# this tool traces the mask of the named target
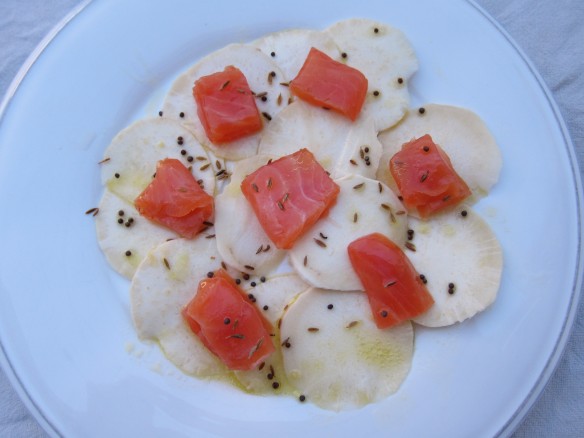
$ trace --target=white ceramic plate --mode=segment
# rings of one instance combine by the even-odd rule
[[[382,0],[363,2],[338,0],[315,3],[309,0],[281,3],[270,1],[247,2],[245,7],[226,0],[202,3],[183,0],[164,2],[133,0],[118,2],[96,0],[88,5],[53,38],[24,77],[11,99],[4,100],[0,125],[0,228],[2,235],[2,262],[0,268],[0,340],[2,365],[36,417],[50,433],[68,436],[188,436],[221,435],[256,436],[262,432],[288,436],[326,434],[330,436],[491,436],[508,434],[522,417],[549,378],[563,348],[574,316],[581,279],[581,191],[572,147],[558,112],[536,72],[505,34],[473,4],[464,1],[400,0],[387,7]],[[101,193],[98,162],[113,135],[133,120],[157,112],[170,81],[196,59],[231,42],[249,41],[266,33],[292,27],[322,28],[337,20],[357,16],[377,18],[404,30],[417,51],[421,67],[412,84],[412,103],[434,102],[466,106],[477,112],[491,128],[502,149],[504,165],[499,185],[476,207],[494,229],[504,248],[505,266],[499,298],[489,310],[462,325],[438,330],[418,329],[413,367],[400,392],[380,403],[346,413],[328,412],[290,398],[252,397],[225,385],[188,378],[169,365],[156,347],[138,342],[129,315],[128,283],[110,270],[97,246],[92,217],[83,213],[97,204]]]

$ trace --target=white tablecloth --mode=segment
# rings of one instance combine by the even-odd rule
[[[584,0],[478,0],[479,4],[499,21],[533,62],[553,94],[570,131],[577,155],[580,167],[584,169]],[[514,435],[518,437],[584,437],[584,306],[581,305],[563,358],[543,393]],[[0,97],[4,94],[22,64],[40,41],[80,0],[0,0]],[[0,369],[0,437],[45,437],[45,433],[23,405],[4,373]]]

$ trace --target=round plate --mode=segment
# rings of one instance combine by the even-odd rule
[[[249,436],[272,430],[280,436],[362,434],[405,436],[493,436],[510,432],[523,416],[548,379],[563,349],[575,312],[581,281],[581,190],[571,143],[558,112],[535,70],[500,28],[474,4],[462,0],[437,4],[431,0],[395,0],[389,9],[382,0],[366,2],[324,1],[317,8],[308,0],[284,3],[260,1],[238,6],[231,1],[112,2],[97,0],[90,3],[53,38],[28,71],[10,99],[4,101],[0,123],[0,229],[3,235],[3,259],[0,268],[0,340],[2,365],[36,417],[50,433],[68,436],[202,436],[211,434]],[[420,69],[411,84],[412,105],[432,102],[469,107],[483,118],[500,144],[504,162],[499,184],[476,208],[495,230],[504,250],[505,265],[499,298],[489,310],[462,324],[439,330],[417,328],[413,368],[397,395],[359,410],[339,413],[325,411],[289,397],[255,397],[218,382],[206,382],[185,376],[165,360],[156,345],[144,344],[136,339],[129,312],[128,283],[111,270],[97,247],[92,216],[83,213],[97,204],[102,191],[97,164],[113,136],[135,119],[156,114],[171,80],[198,58],[229,43],[249,41],[264,34],[286,28],[323,28],[338,20],[357,16],[374,18],[404,30],[419,56]]]

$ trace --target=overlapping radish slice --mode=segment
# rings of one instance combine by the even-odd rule
[[[291,154],[302,148],[308,148],[315,156],[321,165],[336,178],[349,173],[361,174],[374,177],[381,154],[381,145],[376,138],[377,132],[374,127],[372,121],[366,118],[360,118],[357,122],[352,122],[345,117],[334,112],[325,110],[300,101],[296,101],[279,113],[266,130],[260,143],[259,154],[268,154],[279,157]],[[366,166],[365,155],[369,157],[370,166]],[[367,153],[362,152],[366,147],[371,151]],[[350,160],[354,161],[355,165],[351,164]]]
[[[151,118],[137,121],[117,134],[104,153],[104,160],[101,164],[101,176],[102,182],[106,187],[129,203],[133,203],[135,199],[146,187],[151,182],[156,170],[157,161],[167,158],[175,158],[180,160],[187,168],[193,166],[193,174],[209,194],[213,195],[215,186],[215,178],[211,168],[202,172],[198,168],[209,162],[209,158],[205,150],[189,130],[180,123],[174,120],[165,118]]]
[[[363,108],[361,117],[374,117],[376,130],[380,131],[396,124],[404,115],[409,105],[408,80],[418,70],[418,60],[411,45],[403,33],[399,30],[390,26],[368,19],[350,19],[335,23],[326,30],[330,34],[342,53],[339,60],[361,71],[367,78],[369,83],[367,99]]]
[[[255,275],[266,274],[277,268],[287,252],[277,248],[271,241],[261,226],[251,206],[242,193],[240,187],[241,183],[246,176],[267,163],[271,156],[259,155],[255,157],[240,161],[235,165],[230,182],[215,200],[215,227],[218,250],[224,260],[230,265],[242,271]]]
[[[294,268],[307,282],[317,287],[344,291],[359,290],[363,287],[352,268],[347,251],[348,244],[357,238],[371,233],[380,232],[401,246],[405,241],[407,230],[407,220],[404,207],[393,192],[382,183],[357,175],[351,175],[335,181],[341,188],[336,204],[330,209],[328,215],[320,219],[304,236],[299,239],[290,251],[290,261]]]
[[[284,315],[281,326],[281,336],[291,347],[282,349],[285,370],[290,383],[309,400],[321,407],[334,410],[352,409],[380,400],[397,391],[410,369],[412,360],[414,335],[411,323],[407,322],[389,330],[379,330],[373,321],[366,295],[361,292],[340,292],[313,288],[304,293],[292,304]]]
[[[150,249],[169,239],[179,237],[173,232],[163,227],[159,226],[140,216],[134,206],[106,189],[99,204],[99,213],[96,217],[96,231],[98,243],[110,265],[119,273],[127,278],[131,279],[139,265]]]
[[[399,125],[389,130],[380,133],[379,139],[383,145],[383,153],[377,174],[378,178],[395,189],[396,185],[389,171],[389,160],[401,147],[405,143],[427,134],[444,150],[449,157],[456,172],[461,176],[472,191],[475,200],[485,195],[498,180],[502,165],[502,159],[500,150],[493,136],[478,115],[471,111],[463,108],[445,105],[433,104],[423,105],[423,113],[418,109],[411,109]]]
[[[274,328],[275,335],[272,339],[278,350],[282,347],[278,327],[285,308],[299,295],[311,287],[295,274],[285,274],[270,278],[265,283],[259,282],[256,287],[248,288],[248,292],[253,295],[256,305]],[[291,390],[285,376],[280,352],[277,351],[257,369],[249,371],[235,371],[235,376],[247,391],[258,393],[271,393]]]
[[[149,252],[133,278],[130,290],[132,316],[138,336],[143,340],[157,341],[168,359],[186,373],[198,376],[222,375],[227,371],[223,364],[204,346],[183,320],[181,310],[192,298],[197,290],[198,281],[206,277],[207,273],[221,268],[221,260],[216,248],[214,239],[207,239],[202,235],[193,240],[176,239],[162,244]]]
[[[264,128],[269,123],[268,119],[273,117],[288,104],[289,92],[287,87],[279,84],[286,78],[282,72],[270,56],[264,54],[258,49],[249,45],[237,44],[231,44],[205,57],[176,79],[166,97],[163,106],[163,116],[180,119],[193,131],[201,143],[214,152],[217,157],[233,160],[238,160],[255,155],[258,147],[262,132],[228,143],[220,145],[215,145],[210,142],[198,117],[196,103],[192,93],[192,89],[196,80],[201,77],[222,71],[228,66],[235,66],[243,72],[252,91],[256,93],[258,110],[264,114]]]
[[[503,260],[502,250],[496,237],[487,223],[468,206],[463,206],[452,212],[443,214],[426,221],[410,218],[409,227],[413,232],[412,242],[416,251],[409,251],[408,255],[419,274],[423,275],[427,282],[426,286],[436,302],[430,310],[415,319],[416,323],[432,327],[447,326],[464,320],[487,308],[496,299],[501,279]]]
[[[305,29],[291,29],[269,34],[254,41],[250,44],[260,49],[265,54],[271,57],[278,65],[282,71],[287,82],[295,78],[307,57],[310,48],[314,47],[333,58],[337,59],[340,53],[332,38],[327,34],[320,31]]]

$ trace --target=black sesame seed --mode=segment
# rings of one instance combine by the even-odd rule
[[[123,224],[124,220],[121,218],[119,218],[118,221],[119,224]]]
[[[270,54],[273,58],[274,57],[276,56],[276,53],[272,51]]]
[[[129,257],[130,256],[132,255],[131,251],[129,250],[128,249],[125,253],[125,255]]]
[[[424,146],[423,149],[424,152],[428,152],[430,150],[429,146]]]
[[[462,210],[461,212],[461,216],[466,217],[468,213],[466,210]]]
[[[398,83],[401,84],[404,82],[403,78],[399,77],[397,80]]]
[[[374,33],[378,33],[379,31],[380,30],[376,27],[375,29],[374,27]]]
[[[261,99],[264,103],[265,102],[267,101],[267,96],[262,96]]]
[[[227,325],[231,322],[230,319],[231,318],[225,317],[223,322],[224,322],[225,325]]]
[[[248,281],[250,277],[249,274],[245,273],[242,273],[242,275],[243,279],[247,281],[247,279]]]
[[[271,71],[270,74],[271,77],[275,77],[276,75],[277,74],[273,71]]]
[[[274,382],[273,381],[272,386],[274,389],[278,389],[279,387],[280,386],[278,382]]]
[[[180,118],[184,118],[185,115],[184,112],[180,112],[179,116]]]
[[[386,318],[388,316],[388,312],[386,310],[382,310],[380,313],[380,315],[384,318]]]
[[[251,300],[255,299],[254,298],[254,295],[252,294],[248,294],[248,298]]]
[[[131,223],[135,222],[134,221],[134,219],[130,217],[129,219],[128,217],[128,222]]]
[[[299,397],[299,401],[302,402],[304,402],[306,399],[305,395],[300,395]]]
[[[235,281],[237,285],[241,284],[241,279],[237,278]]]
[[[369,153],[370,150],[369,147],[365,147],[364,150],[365,153]]]
[[[251,287],[255,287],[257,285],[256,282],[252,281],[250,284]]]
[[[210,271],[207,273],[207,277],[209,278],[213,278],[214,277],[214,273]]]
[[[191,156],[190,155],[187,159],[188,162],[193,162],[194,158]]]
[[[183,149],[183,150],[180,151],[181,155],[183,155],[183,156],[187,154],[187,151]]]
[[[272,380],[274,376],[273,373],[268,373],[267,376],[268,380]]]
[[[290,342],[287,342],[283,345],[287,348],[290,348],[291,346]]]
[[[118,213],[119,216],[124,216],[124,214],[125,214],[123,210],[119,210]]]
[[[263,284],[266,280],[266,279],[263,275],[261,278],[260,276],[260,280]]]
[[[120,174],[119,173],[115,173],[114,177],[115,175],[115,178],[120,178]]]
[[[163,117],[161,116],[163,116],[163,112],[161,111],[158,112],[159,116]]]
[[[418,111],[420,114],[424,114],[425,113],[425,109],[424,107],[420,107]]]
[[[270,308],[269,307],[268,305],[264,305],[263,308],[264,311],[266,311]]]
[[[348,53],[344,52],[341,54],[342,58],[346,59],[348,55],[346,54]]]
[[[378,95],[379,97],[380,92],[376,90],[373,92],[373,95],[377,97]]]
[[[331,308],[332,310],[334,306],[332,305],[334,304],[328,304],[327,309],[331,310]]]

